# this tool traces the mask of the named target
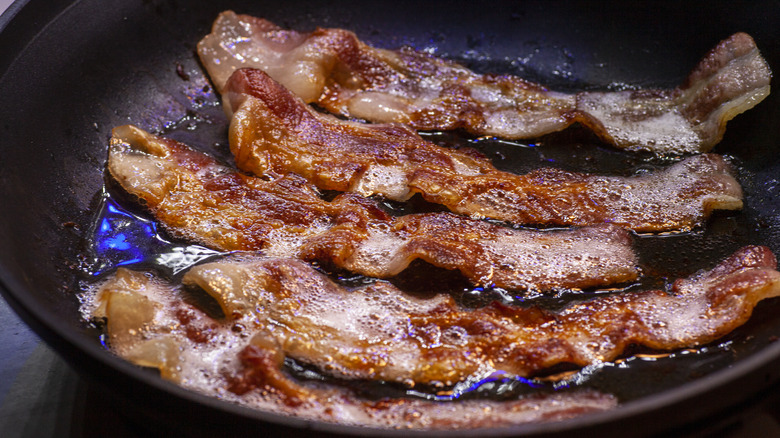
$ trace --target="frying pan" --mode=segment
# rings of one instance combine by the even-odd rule
[[[318,26],[348,28],[373,45],[392,49],[407,44],[464,62],[476,70],[518,74],[562,91],[677,86],[708,49],[737,30],[751,34],[775,73],[780,71],[780,39],[775,25],[780,13],[779,2],[598,2],[449,2],[271,1],[82,0],[31,0],[15,2],[0,19],[0,289],[11,306],[38,334],[83,375],[107,387],[127,412],[161,433],[204,435],[237,433],[323,435],[437,435],[430,432],[376,430],[310,422],[243,408],[181,389],[106,352],[97,331],[81,318],[77,293],[84,278],[84,247],[105,182],[106,147],[112,126],[130,123],[171,136],[227,160],[225,119],[217,96],[208,89],[193,48],[223,8],[264,17],[284,26],[305,30]],[[654,434],[712,418],[749,399],[778,380],[780,366],[780,299],[760,304],[750,322],[725,339],[687,355],[632,364],[629,371],[605,370],[594,374],[592,385],[621,393],[625,401],[616,409],[571,420],[480,431],[479,435],[560,436],[573,432],[607,435]],[[660,278],[672,278],[709,267],[744,244],[764,244],[780,255],[780,103],[776,92],[755,108],[732,121],[716,151],[733,159],[747,196],[744,212],[715,216],[704,229],[680,235],[635,237],[645,268]],[[588,143],[587,135],[573,130],[544,139],[536,148],[485,144],[483,152],[506,158],[499,166],[520,168],[528,153],[551,165],[576,166],[585,148],[566,158],[565,143]],[[603,161],[639,166],[654,159],[638,154],[632,156],[596,146],[586,150]],[[446,436],[469,435],[468,431],[449,431]]]

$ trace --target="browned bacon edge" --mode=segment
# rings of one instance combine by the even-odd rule
[[[353,194],[343,194],[331,202],[323,201],[312,187],[293,174],[268,181],[246,176],[216,163],[214,159],[177,142],[154,136],[131,126],[115,128],[110,148],[108,167],[111,174],[126,191],[142,199],[158,220],[174,233],[219,250],[260,250],[269,255],[298,257],[328,263],[365,275],[384,278],[396,275],[418,258],[440,267],[459,270],[475,285],[491,285],[516,290],[545,290],[567,288],[584,288],[631,282],[639,276],[629,234],[616,226],[604,224],[580,229],[540,231],[514,229],[445,213],[436,213],[391,217],[371,201]]]
[[[322,189],[355,192],[365,196],[376,194],[395,200],[405,200],[418,192],[428,201],[444,205],[453,212],[478,217],[486,217],[521,224],[539,224],[561,226],[613,223],[640,232],[686,231],[700,225],[715,211],[742,208],[742,192],[727,163],[718,155],[695,156],[654,173],[636,177],[613,177],[576,173],[553,169],[539,169],[523,176],[499,171],[485,158],[472,153],[444,148],[424,140],[413,131],[398,125],[386,124],[370,125],[340,120],[332,116],[318,113],[262,71],[242,68],[230,77],[224,91],[226,106],[234,112],[230,128],[230,146],[239,168],[257,175],[298,173]]]

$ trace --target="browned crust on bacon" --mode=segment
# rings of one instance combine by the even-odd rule
[[[422,139],[413,131],[398,125],[386,124],[369,125],[339,120],[331,116],[318,113],[260,70],[242,69],[232,75],[225,88],[226,103],[234,112],[230,130],[230,144],[239,168],[258,175],[296,173],[303,176],[322,189],[355,192],[365,195],[380,194],[390,199],[405,200],[418,192],[428,201],[444,205],[453,212],[478,217],[486,217],[522,224],[569,225],[579,226],[608,222],[643,232],[688,230],[701,224],[716,209],[741,209],[741,189],[721,157],[713,155],[691,157],[669,168],[639,177],[610,177],[577,173],[554,169],[542,169],[523,175],[499,171],[486,159],[475,154],[441,147]]]
[[[128,192],[141,198],[145,204],[168,229],[176,234],[224,251],[265,249],[276,238],[300,239],[329,226],[334,220],[314,190],[300,178],[291,177],[268,181],[244,176],[217,164],[214,159],[173,141],[151,135],[131,126],[115,128],[110,149],[108,169],[114,177]]]
[[[299,255],[304,259],[330,263],[336,266],[370,276],[382,278],[398,274],[417,258],[446,269],[457,270],[477,284],[492,285],[515,290],[546,290],[559,289],[562,285],[583,289],[604,285],[605,281],[597,272],[608,274],[610,284],[626,284],[636,279],[636,271],[624,267],[625,260],[632,255],[624,249],[631,247],[631,240],[627,234],[615,233],[615,227],[603,225],[553,233],[527,230],[520,233],[484,222],[469,220],[449,214],[417,214],[401,217],[390,223],[370,223],[368,227],[347,223],[339,224],[325,233],[307,240]],[[389,238],[398,239],[398,245],[403,247],[403,251],[386,250],[384,242]],[[376,231],[377,226],[388,226],[380,231]],[[603,251],[619,251],[610,254]]]
[[[440,267],[459,270],[474,284],[525,290],[592,287],[633,281],[639,274],[628,233],[618,227],[608,225],[569,231],[543,231],[517,230],[445,213],[435,213],[392,218],[373,202],[352,194],[343,194],[331,202],[322,201],[312,187],[293,174],[268,181],[246,176],[218,164],[211,158],[176,142],[151,135],[131,126],[115,128],[110,150],[108,169],[126,191],[141,198],[156,217],[172,232],[219,250],[262,250],[265,254],[297,257],[325,262],[362,274],[384,278],[396,275],[418,258]]]

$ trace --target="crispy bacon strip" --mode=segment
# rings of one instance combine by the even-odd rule
[[[266,20],[225,11],[216,19],[211,32],[199,42],[198,52],[214,84],[221,91],[233,71],[246,67],[262,69],[307,102],[314,102],[334,113],[379,122],[401,122],[422,130],[447,130],[461,128],[478,135],[489,135],[507,138],[531,138],[563,129],[577,122],[587,125],[606,142],[625,149],[644,149],[661,153],[674,154],[708,151],[722,139],[726,123],[738,114],[752,108],[769,94],[771,71],[749,35],[738,33],[723,41],[705,56],[683,84],[673,90],[648,90],[617,92],[585,92],[571,95],[550,91],[541,86],[510,75],[479,75],[457,64],[406,48],[396,51],[373,48],[363,43],[351,32],[339,29],[318,29],[310,33],[285,30]]]
[[[436,213],[391,217],[371,201],[353,194],[343,194],[330,203],[320,199],[314,189],[293,175],[269,181],[246,176],[218,164],[214,159],[174,141],[154,136],[131,126],[115,128],[110,148],[108,170],[126,191],[142,199],[158,220],[174,233],[220,250],[262,250],[266,255],[299,257],[325,262],[366,275],[384,278],[396,275],[418,258],[440,267],[459,270],[474,284],[489,285],[518,290],[546,290],[564,288],[586,288],[633,281],[639,276],[629,234],[616,226],[606,224],[574,230],[538,231],[513,229],[447,213]]]
[[[636,177],[614,177],[582,174],[553,169],[540,169],[525,175],[518,175],[497,170],[487,159],[466,152],[444,148],[423,140],[412,130],[399,125],[385,124],[369,125],[342,120],[317,112],[260,70],[242,69],[232,74],[225,89],[226,106],[234,111],[230,129],[230,146],[240,168],[258,175],[294,172],[307,178],[321,189],[356,192],[365,196],[379,194],[394,200],[405,200],[419,192],[426,200],[444,205],[453,212],[479,217],[488,217],[520,224],[585,225],[608,222],[643,232],[687,230],[699,225],[715,210],[738,209],[742,207],[742,191],[721,156],[705,155],[691,157],[664,170]]]
[[[616,397],[591,391],[572,391],[562,394],[541,394],[505,401],[476,400],[451,402],[387,398],[375,401],[366,400],[348,390],[331,385],[301,384],[289,377],[281,368],[284,355],[281,351],[263,346],[262,338],[253,335],[272,326],[261,327],[251,320],[251,311],[225,318],[214,319],[197,307],[187,304],[180,287],[171,285],[144,273],[121,268],[114,275],[104,282],[88,303],[90,316],[106,320],[111,351],[136,364],[159,369],[163,377],[192,390],[251,407],[315,420],[384,428],[453,429],[508,426],[521,423],[558,420],[613,408],[617,405]],[[287,260],[295,270],[302,267],[302,262]],[[283,267],[284,262],[278,259],[274,266]],[[314,272],[308,268],[300,272],[310,275]],[[307,277],[296,280],[306,283],[311,280]]]

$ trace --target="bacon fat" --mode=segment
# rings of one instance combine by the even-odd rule
[[[417,383],[450,386],[470,378],[501,372],[519,376],[529,376],[560,363],[582,366],[615,359],[630,345],[635,344],[661,350],[670,350],[705,344],[721,337],[747,321],[758,301],[780,295],[780,277],[773,254],[766,247],[745,247],[711,270],[674,283],[669,293],[661,290],[617,294],[571,305],[560,312],[549,312],[536,307],[522,308],[497,303],[477,310],[461,310],[449,295],[438,295],[430,300],[410,297],[388,283],[381,282],[355,290],[347,290],[302,263],[285,260],[268,260],[241,262],[215,262],[194,267],[183,278],[185,284],[196,284],[217,300],[227,315],[251,315],[261,321],[273,321],[274,326],[257,335],[265,348],[271,345],[286,355],[343,378]]]
[[[620,148],[649,150],[660,153],[675,154],[708,151],[721,140],[728,120],[756,105],[769,94],[771,71],[749,35],[738,33],[723,41],[705,56],[683,84],[674,89],[566,94],[550,91],[540,85],[509,75],[479,75],[453,62],[406,48],[394,51],[371,47],[360,41],[354,33],[340,29],[317,29],[309,34],[286,30],[266,20],[225,11],[216,19],[211,32],[200,41],[197,51],[213,82],[220,92],[234,70],[247,67],[262,69],[309,103],[314,102],[333,113],[378,122],[401,122],[420,130],[447,130],[461,128],[477,135],[497,136],[510,139],[531,138],[563,129],[577,122],[589,127],[605,141]]]

